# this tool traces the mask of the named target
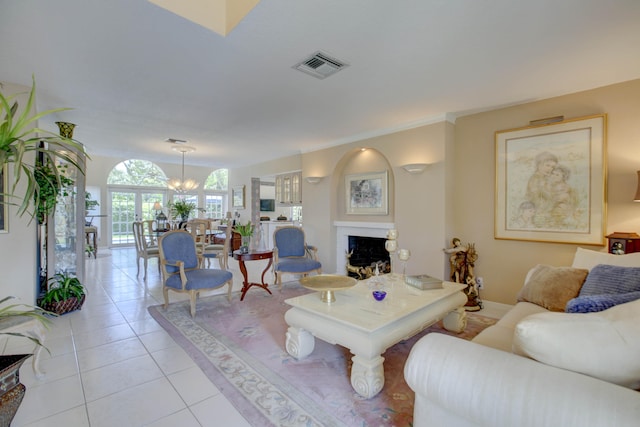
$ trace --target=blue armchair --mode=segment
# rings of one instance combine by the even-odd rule
[[[317,259],[317,248],[306,244],[305,234],[303,228],[292,226],[277,227],[273,236],[274,247],[273,252],[273,269],[276,282],[281,289],[282,285],[282,274],[287,273],[305,276],[312,272],[321,273],[321,264]]]
[[[168,307],[168,290],[190,293],[190,312],[193,317],[196,312],[196,300],[200,291],[216,289],[226,284],[228,285],[228,298],[230,302],[233,282],[233,277],[231,272],[219,269],[210,269],[198,268],[201,264],[201,255],[197,254],[195,241],[192,235],[184,230],[175,230],[166,233],[159,238],[159,245],[160,261],[162,268],[164,307]]]

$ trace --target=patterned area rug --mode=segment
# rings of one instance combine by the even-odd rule
[[[216,386],[253,426],[412,426],[414,394],[404,381],[403,370],[409,352],[415,342],[425,334],[434,332],[457,335],[446,331],[439,322],[409,340],[397,344],[384,353],[385,384],[381,393],[371,399],[364,399],[353,390],[349,377],[352,356],[346,348],[329,344],[317,339],[313,353],[299,362],[285,351],[285,335],[287,328],[283,315],[290,307],[283,300],[310,292],[294,282],[285,283],[282,291],[274,290],[272,296],[254,287],[241,303],[236,295],[231,303],[223,295],[203,298],[198,301],[196,317],[191,319],[188,301],[171,303],[166,311],[160,306],[149,307],[149,312],[187,352]],[[468,325],[465,332],[456,336],[469,340],[496,321],[474,313],[468,315]]]

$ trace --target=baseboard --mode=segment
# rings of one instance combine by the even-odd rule
[[[485,316],[494,318],[499,319],[511,309],[513,305],[506,304],[495,302],[483,300],[482,302],[483,306],[482,310],[479,311],[479,313]]]

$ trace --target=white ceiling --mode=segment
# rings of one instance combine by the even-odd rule
[[[239,167],[342,143],[472,112],[541,99],[640,78],[640,0],[262,0],[226,38],[143,0],[0,0],[0,80],[27,85],[35,74],[39,109],[70,106],[73,110],[55,115],[41,126],[55,130],[54,119],[77,123],[75,137],[86,145],[88,153],[180,163],[181,155],[171,150],[166,138],[185,139],[199,150],[186,156],[186,163],[211,167]],[[323,81],[290,68],[319,49],[351,65]]]

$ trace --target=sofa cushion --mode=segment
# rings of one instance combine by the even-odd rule
[[[569,267],[556,267],[539,264],[532,269],[524,286],[519,293],[517,299],[520,302],[524,301],[533,303],[543,307],[551,311],[564,311],[566,306],[567,302],[578,295],[586,277],[589,271],[585,269],[580,269]]]
[[[581,373],[630,388],[639,388],[640,381],[640,330],[637,326],[640,321],[640,300],[635,300],[600,312],[583,314],[573,313],[541,313],[528,316],[516,325],[513,346],[514,353],[526,356],[549,365]]]
[[[640,267],[640,252],[621,255],[616,255],[604,252],[589,250],[578,247],[574,256],[572,267],[577,268],[584,268],[590,270],[598,264],[603,264],[632,267]]]
[[[617,305],[632,301],[640,298],[640,291],[633,292],[621,293],[613,294],[595,295],[579,296],[569,301],[565,309],[565,312],[574,313],[582,313],[597,312],[605,310]]]
[[[579,294],[581,296],[624,293],[640,291],[640,267],[629,267],[600,264],[593,267],[589,273]]]
[[[486,328],[475,337],[472,341],[485,346],[511,353],[512,351],[513,336],[515,327],[523,318],[532,314],[547,312],[545,308],[535,304],[527,302],[519,302],[499,319],[496,324],[490,327]]]

